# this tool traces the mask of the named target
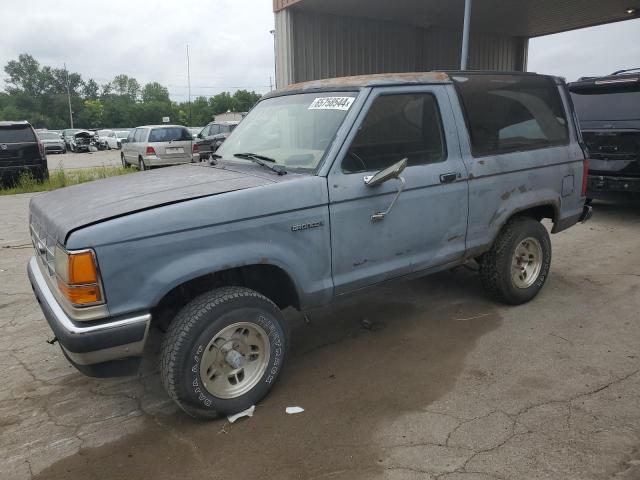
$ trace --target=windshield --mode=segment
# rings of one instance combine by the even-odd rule
[[[581,121],[609,121],[632,120],[640,119],[640,90],[634,91],[630,90],[607,93],[603,93],[597,90],[593,90],[586,92],[571,92],[576,111]]]
[[[233,131],[229,137],[216,152],[223,160],[246,162],[233,156],[238,153],[249,153],[271,158],[277,164],[292,169],[316,170],[333,140],[358,92],[324,92],[281,96],[261,101]]]

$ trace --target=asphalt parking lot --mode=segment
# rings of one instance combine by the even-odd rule
[[[0,198],[0,367],[4,375],[0,390],[0,476],[3,480],[42,479],[274,478],[283,479],[434,479],[459,480],[514,479],[640,479],[640,205],[596,203],[594,220],[552,237],[554,255],[550,279],[539,297],[527,305],[506,308],[487,299],[474,272],[464,268],[413,281],[395,284],[311,314],[309,324],[297,312],[287,312],[293,329],[293,345],[288,364],[271,394],[257,407],[254,417],[231,424],[224,419],[206,422],[194,421],[175,409],[162,390],[157,370],[158,334],[152,340],[141,374],[135,378],[100,380],[84,377],[69,366],[59,349],[44,342],[51,335],[28,285],[25,269],[31,250],[27,229],[28,194]],[[80,154],[60,156],[65,169],[82,162]],[[303,406],[301,415],[285,415],[285,406]],[[115,152],[91,154],[91,162]]]
[[[77,153],[68,152],[64,154],[57,154],[51,153],[47,154],[48,170],[54,170],[58,169],[71,170],[81,168],[91,168],[103,166],[121,166],[120,154],[120,150],[105,150],[93,152]]]

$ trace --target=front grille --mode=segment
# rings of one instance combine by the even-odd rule
[[[31,237],[36,253],[46,268],[49,276],[53,277],[55,274],[55,241],[46,232],[43,226],[33,219],[33,217],[30,225]]]

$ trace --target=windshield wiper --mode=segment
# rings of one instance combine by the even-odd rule
[[[286,169],[281,165],[276,165],[276,160],[272,158],[265,156],[257,154],[251,153],[235,153],[234,156],[238,158],[249,160],[257,164],[267,168],[275,172],[279,175],[283,175],[287,174]],[[274,163],[272,165],[268,164],[264,162]]]

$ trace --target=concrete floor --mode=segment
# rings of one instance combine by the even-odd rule
[[[175,409],[162,390],[157,371],[158,335],[153,336],[141,374],[136,378],[99,380],[84,377],[67,364],[58,347],[44,343],[50,334],[28,284],[24,269],[31,252],[27,231],[27,207],[30,195],[0,197],[0,366],[0,478],[4,480],[41,479],[157,479],[161,478],[306,479],[432,479],[461,480],[510,479],[640,479],[640,205],[596,203],[594,220],[552,237],[554,252],[551,275],[539,298],[521,307],[501,306],[485,298],[476,275],[465,268],[383,288],[312,314],[308,325],[297,312],[286,312],[293,327],[293,345],[288,364],[271,394],[257,407],[254,417],[230,424],[224,419],[198,423]],[[304,414],[285,415],[285,406],[304,406]],[[365,319],[374,324],[373,330],[361,327]]]

